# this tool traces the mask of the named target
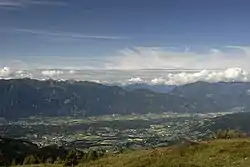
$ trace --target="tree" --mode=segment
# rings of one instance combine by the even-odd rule
[[[53,158],[51,157],[50,157],[46,159],[46,163],[49,164],[53,164],[54,162]]]
[[[80,154],[82,153],[76,150],[73,150],[69,152],[65,160],[64,165],[67,166],[73,166],[77,165],[80,161],[82,156],[84,155]]]
[[[90,151],[84,154],[81,160],[82,163],[87,162],[99,159],[101,157],[105,154],[104,151],[105,150],[97,150],[99,151],[94,150],[92,151]]]
[[[57,157],[57,158],[54,162],[54,164],[62,164],[64,162],[59,158],[61,157]]]
[[[8,131],[8,128],[4,126],[1,126],[0,129],[0,138],[1,138],[5,137]]]
[[[25,158],[23,162],[23,165],[38,164],[39,162],[35,156],[34,155],[30,155],[26,157]]]

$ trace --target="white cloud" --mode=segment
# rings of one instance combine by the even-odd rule
[[[12,72],[8,67],[5,67],[1,69],[0,72],[0,78],[7,78],[11,76]]]
[[[44,0],[0,0],[0,7],[7,8],[7,9],[12,8],[12,9],[15,8],[25,7],[33,5],[45,5],[62,6],[67,5],[67,3],[60,1],[52,0],[48,1]]]
[[[133,77],[135,78],[130,78],[129,81],[131,83],[140,83],[144,81],[139,77]]]
[[[48,1],[44,0],[30,0],[28,1],[26,0],[26,3],[32,5],[47,5],[60,6],[64,6],[68,4],[64,1],[54,0],[46,0]]]
[[[90,80],[90,82],[101,83],[105,83],[98,80]]]
[[[74,74],[76,72],[73,70],[69,70],[70,75],[71,74]]]
[[[50,69],[46,70],[16,70],[5,67],[0,70],[0,79],[12,79],[29,77],[30,78],[43,80],[49,78],[59,80],[63,80],[74,79],[80,81],[91,81],[99,83],[110,84],[123,84],[143,83],[155,85],[180,85],[194,82],[199,81],[214,82],[218,82],[222,81],[229,82],[239,81],[244,82],[250,82],[250,73],[238,67],[230,68],[223,70],[208,70],[192,71],[188,71],[156,70],[151,71],[149,70],[136,70],[127,72],[123,71],[90,70],[78,70],[73,72],[73,74],[71,70],[54,70]],[[136,73],[136,77],[132,76]],[[128,75],[131,76],[128,80]]]
[[[202,53],[198,53],[186,48],[184,51],[175,51],[167,50],[163,48],[139,47],[129,48],[119,51],[117,56],[112,56],[114,57],[107,58],[109,62],[108,66],[105,68],[112,69],[172,69],[223,69],[237,66],[241,67],[245,69],[249,69],[248,63],[250,59],[250,47],[225,47],[224,50],[231,49],[239,50],[242,52],[235,52],[229,53],[219,49],[212,48],[207,52]]]
[[[230,47],[232,46],[221,49],[216,49],[212,48],[207,51],[202,53],[198,53],[194,51],[190,48],[182,51],[175,51],[164,48],[148,47],[141,47],[129,48],[123,49],[119,51],[108,56],[94,56],[94,57],[82,55],[77,57],[71,56],[34,56],[30,57],[26,56],[21,59],[16,61],[12,60],[12,63],[4,63],[1,58],[0,64],[9,66],[13,68],[22,67],[26,69],[38,68],[41,69],[61,69],[80,70],[84,69],[101,70],[109,70],[113,69],[118,70],[126,70],[149,69],[193,69],[197,70],[210,69],[225,69],[233,67],[239,67],[248,71],[250,71],[250,67],[248,62],[250,61],[250,47]],[[229,50],[233,50],[232,52]],[[27,63],[20,63],[25,62]]]
[[[39,35],[45,36],[60,37],[68,38],[79,39],[96,39],[111,40],[115,40],[126,39],[125,37],[113,36],[95,35],[88,35],[80,33],[64,32],[55,32],[43,30],[25,29],[14,29],[15,32],[24,33]]]
[[[216,82],[224,81],[227,82],[241,81],[242,82],[250,81],[250,73],[247,72],[240,68],[236,67],[234,68],[229,68],[225,70],[214,71],[202,70],[198,72],[190,72],[168,73],[165,77],[155,78],[150,81],[149,84],[153,84],[155,85],[159,84],[174,85],[178,85],[196,82],[197,81]]]
[[[167,50],[166,48],[146,47],[141,47],[129,48],[119,51],[118,54],[107,57],[67,57],[46,56],[29,58],[27,57],[22,60],[15,60],[9,61],[1,59],[0,64],[2,68],[0,71],[0,78],[18,78],[29,77],[39,79],[49,78],[58,79],[69,79],[95,81],[103,83],[119,83],[123,84],[134,83],[165,84],[182,84],[200,81],[216,82],[223,81],[250,81],[250,70],[249,66],[250,58],[250,47],[244,47],[230,46],[222,49],[212,48],[209,51],[201,53],[194,52],[191,48],[186,48],[182,51]],[[137,70],[139,69],[148,69],[146,70]]]
[[[0,0],[0,6],[5,7],[22,7],[23,6],[21,2],[17,1],[7,0]]]
[[[64,72],[60,70],[43,70],[45,71],[41,71],[41,74],[46,77],[52,77],[64,74]]]
[[[4,68],[0,69],[0,79],[10,79],[25,78],[33,78],[32,75],[33,72],[30,71],[20,70],[13,69],[9,67],[2,67]]]
[[[161,78],[155,78],[151,80],[151,84],[155,85],[162,84],[166,84],[166,80],[164,78],[160,77]]]

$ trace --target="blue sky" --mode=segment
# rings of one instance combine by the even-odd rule
[[[0,0],[0,66],[21,66],[25,69],[32,64],[34,69],[35,67],[48,68],[75,67],[80,68],[84,66],[93,68],[97,66],[101,68],[152,68],[162,68],[191,68],[193,63],[198,63],[201,61],[199,56],[209,56],[213,61],[219,57],[219,61],[222,54],[227,63],[220,67],[237,66],[242,66],[241,62],[230,63],[236,59],[239,54],[243,63],[246,59],[241,58],[248,55],[250,43],[250,10],[249,12],[250,1],[246,0],[127,0],[28,0]],[[238,47],[230,50],[227,46],[236,46]],[[224,50],[236,51],[230,54]],[[219,64],[216,66],[211,66],[211,68],[220,68]],[[195,65],[198,68],[203,68],[203,63],[201,66]],[[185,52],[193,52],[189,55]],[[166,63],[172,60],[172,64]],[[172,55],[176,56],[173,61]],[[207,68],[204,63],[204,68]]]

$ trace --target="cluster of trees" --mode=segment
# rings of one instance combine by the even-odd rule
[[[47,157],[42,157],[38,155],[28,155],[22,159],[15,159],[11,160],[11,165],[23,165],[42,164],[61,164],[65,166],[74,166],[79,164],[80,163],[84,163],[99,159],[100,158],[104,156],[105,152],[101,151],[92,151],[84,152],[76,150],[73,150],[69,151],[66,157],[56,157],[55,159],[55,156]],[[4,163],[6,164],[0,164],[1,165],[9,165],[9,162],[8,164]]]
[[[0,166],[20,165],[39,164],[63,164],[66,166],[71,166],[76,165],[79,163],[83,163],[98,159],[106,154],[106,150],[99,150],[83,151],[75,149],[71,150],[67,149],[63,147],[53,146],[49,146],[41,148],[38,147],[38,146],[27,141],[11,139],[9,138],[2,138],[1,136],[0,141]]]

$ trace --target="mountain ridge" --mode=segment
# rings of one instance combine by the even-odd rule
[[[136,90],[132,91],[128,91],[118,86],[107,86],[93,82],[83,81],[60,81],[50,80],[42,81],[30,79],[18,79],[14,80],[0,80],[0,117],[11,118],[15,117],[17,118],[41,115],[42,116],[67,116],[71,115],[86,116],[90,116],[110,114],[124,114],[137,113],[160,112],[174,111],[181,112],[186,108],[186,104],[192,104],[192,102],[185,98],[180,97],[177,95],[162,94],[149,91],[140,91]]]
[[[227,83],[221,82],[217,83],[199,82],[174,87],[169,93],[159,93],[146,89],[142,89],[128,90],[118,86],[107,86],[102,84],[86,81],[65,81],[47,80],[43,81],[25,78],[27,79],[22,79],[0,80],[0,116],[9,119],[13,119],[32,116],[91,116],[115,114],[149,113],[154,112],[200,113],[218,112],[234,110],[237,108],[240,110],[250,110],[250,102],[250,82],[237,82]]]

